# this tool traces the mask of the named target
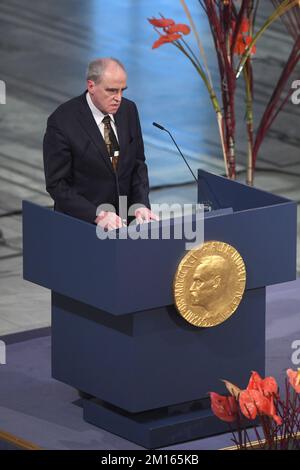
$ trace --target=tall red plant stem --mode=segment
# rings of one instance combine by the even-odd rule
[[[276,107],[277,107],[284,89],[286,85],[300,58],[300,34],[294,43],[292,50],[285,66],[280,76],[263,114],[263,115],[260,121],[256,135],[253,151],[253,167],[255,168],[258,152],[262,142],[265,136],[274,120],[274,116],[278,114],[276,111]]]
[[[224,26],[224,22],[222,23],[224,5],[216,5],[216,3],[209,0],[205,0],[201,3],[204,8],[208,17],[213,39],[214,40],[218,63],[220,75],[222,100],[223,104],[223,111],[224,121],[223,121],[226,145],[226,156],[228,164],[229,177],[233,179],[236,177],[235,152],[235,142],[234,138],[235,130],[235,117],[234,102],[235,82],[236,84],[235,74],[232,65],[230,51],[227,46],[226,32],[230,30],[228,25]]]
[[[251,186],[253,185],[254,176],[253,159],[253,146],[254,142],[253,133],[253,81],[252,70],[251,59],[249,58],[246,63],[243,72],[245,85],[246,103],[246,119],[247,141],[247,174],[246,183]]]

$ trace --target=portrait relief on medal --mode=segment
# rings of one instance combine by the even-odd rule
[[[210,241],[203,244],[196,249],[189,251],[179,264],[174,279],[174,291],[175,305],[180,314],[190,323],[199,327],[210,327],[215,326],[223,322],[231,316],[237,309],[242,299],[246,283],[246,270],[244,261],[238,251],[232,246],[224,242]]]

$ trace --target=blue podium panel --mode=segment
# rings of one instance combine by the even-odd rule
[[[172,286],[175,273],[179,262],[185,254],[186,239],[133,239],[99,240],[96,236],[96,226],[24,201],[23,212],[24,278],[67,296],[104,310],[114,315],[120,315],[173,304]],[[216,216],[212,213],[204,221],[205,240],[215,240],[227,242],[238,250],[245,261],[247,273],[246,290],[294,279],[296,270],[296,205],[291,203],[273,206]],[[150,231],[149,223],[141,226],[141,231]],[[173,219],[170,225],[182,224],[182,220]],[[117,284],[117,295],[114,289]]]
[[[295,202],[288,199],[247,185],[240,182],[234,181],[224,177],[207,172],[203,170],[198,170],[198,202],[205,201],[210,201],[213,209],[232,207],[234,212],[253,210],[264,207],[277,206],[283,204],[288,204],[295,205]]]
[[[86,421],[129,440],[133,441],[147,448],[155,448],[209,436],[224,432],[228,432],[228,423],[218,420],[212,413],[209,408],[208,400],[189,403],[178,406],[163,408],[153,411],[129,414],[108,404],[95,399],[83,400],[83,416]]]
[[[296,279],[296,264],[297,206],[292,203],[235,213],[225,216],[220,221],[216,218],[210,219],[204,224],[205,240],[216,240],[228,243],[237,249],[245,262],[247,275],[246,290]]]
[[[208,391],[222,391],[224,387],[219,379],[226,378],[242,387],[246,385],[252,369],[264,375],[265,339],[265,288],[247,291],[238,309],[230,319],[213,328],[197,328],[186,322],[172,306],[115,317],[107,313],[60,295],[52,294],[52,357],[53,377],[125,410],[134,413],[199,399],[207,396]]]

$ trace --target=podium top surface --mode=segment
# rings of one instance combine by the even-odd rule
[[[23,275],[25,279],[48,288],[61,294],[116,315],[120,315],[147,310],[173,304],[173,279],[179,263],[186,253],[186,235],[176,240],[172,235],[169,239],[153,238],[149,235],[151,224],[144,224],[139,227],[146,239],[110,239],[100,240],[96,234],[96,226],[27,201],[23,201]],[[212,199],[214,210],[204,217],[204,241],[216,240],[226,242],[236,248],[245,262],[247,274],[246,290],[296,279],[296,261],[297,207],[295,202],[201,171],[199,175],[199,198]],[[171,230],[182,224],[182,219],[171,219]],[[122,236],[131,228],[125,228],[118,231]],[[164,224],[155,222],[158,232]]]
[[[294,202],[288,199],[254,187],[249,186],[240,182],[234,181],[227,178],[210,173],[203,170],[198,170],[198,202],[206,201],[210,201],[214,210],[228,207],[232,207],[233,211],[237,212],[284,204],[294,204]]]

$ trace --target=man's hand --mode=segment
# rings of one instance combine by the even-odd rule
[[[136,222],[139,224],[146,222],[151,222],[149,221],[154,220],[159,221],[159,217],[155,214],[149,209],[145,207],[142,207],[135,210],[135,212]]]
[[[95,222],[96,224],[101,226],[103,229],[108,230],[113,230],[118,229],[124,226],[122,222],[122,220],[115,212],[101,211],[97,217],[96,216]]]

